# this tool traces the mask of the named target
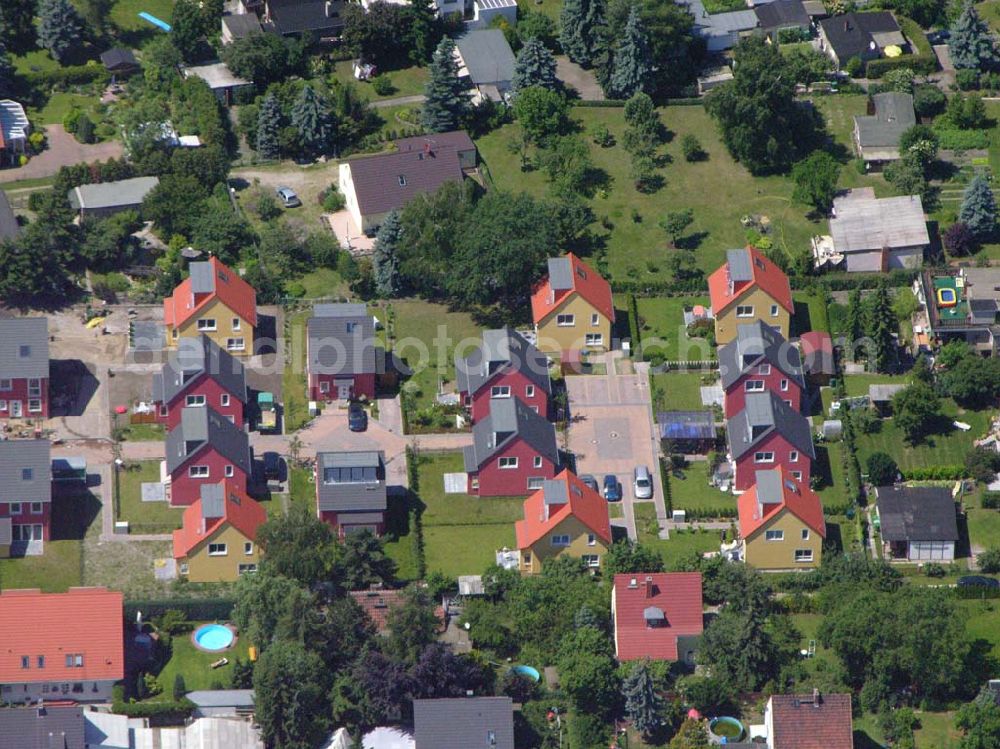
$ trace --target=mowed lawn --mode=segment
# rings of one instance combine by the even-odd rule
[[[456,349],[466,353],[481,340],[481,329],[468,313],[450,311],[446,306],[418,300],[402,300],[391,303],[394,313],[394,352],[415,371],[410,381],[416,382],[420,392],[414,401],[417,408],[432,405],[440,386],[444,385],[446,390],[454,390],[447,385],[454,382],[454,357]]]
[[[378,71],[378,75],[383,75],[391,81],[393,89],[390,93],[382,95],[376,93],[370,82],[358,81],[353,76],[353,60],[346,60],[335,63],[335,78],[344,83],[352,83],[359,87],[360,93],[372,101],[376,101],[403,96],[422,94],[429,79],[429,67],[412,67],[387,71]]]
[[[130,466],[138,466],[138,469],[120,470],[120,486],[118,519],[129,521],[131,532],[140,533],[167,533],[181,526],[183,512],[181,508],[171,507],[168,502],[143,502],[141,498],[141,483],[159,483],[160,475],[160,462],[153,460],[127,464]]]
[[[651,390],[654,413],[658,411],[671,411],[702,410],[701,401],[702,374],[698,372],[680,371],[651,375]]]
[[[916,468],[938,465],[963,465],[966,455],[973,445],[974,440],[982,436],[987,426],[990,411],[968,411],[960,408],[950,399],[942,399],[942,433],[929,435],[919,444],[912,446],[907,443],[901,430],[897,428],[891,418],[882,420],[880,431],[874,434],[858,435],[856,440],[859,462],[865,467],[868,456],[875,452],[889,453],[903,471]],[[962,431],[951,426],[952,420],[958,420],[972,425],[970,431]]]
[[[707,339],[687,336],[683,315],[684,308],[697,305],[710,306],[708,296],[691,297],[641,298],[637,299],[638,321],[639,332],[644,352],[647,357],[660,356],[669,361],[691,361],[712,360],[716,359],[716,351]]]
[[[720,533],[716,531],[699,530],[685,531],[672,531],[669,540],[658,539],[658,533],[654,502],[636,502],[634,508],[639,542],[656,550],[661,556],[668,569],[674,569],[681,561],[689,558],[695,553],[700,554],[719,550],[720,542]]]
[[[240,637],[232,648],[221,652],[207,652],[197,649],[191,641],[191,633],[185,632],[171,638],[172,652],[170,659],[156,677],[163,689],[161,694],[151,698],[147,701],[170,701],[175,676],[180,673],[184,678],[185,685],[188,691],[212,689],[216,682],[221,683],[223,688],[230,687],[234,664],[237,658],[245,662],[248,660],[248,648],[252,643]],[[225,657],[229,664],[215,669],[211,668],[211,664]],[[205,622],[194,623],[195,629]]]
[[[786,175],[755,178],[728,154],[721,142],[715,123],[701,106],[672,106],[660,110],[662,121],[673,137],[661,150],[672,161],[660,171],[666,183],[659,191],[648,194],[637,191],[629,175],[630,160],[622,145],[625,126],[622,108],[574,108],[571,116],[580,123],[581,136],[588,143],[595,166],[606,174],[606,182],[590,202],[598,220],[612,223],[610,233],[598,223],[593,228],[598,235],[607,235],[609,268],[613,278],[656,281],[670,278],[664,262],[671,252],[692,252],[699,267],[709,273],[723,262],[726,250],[746,245],[746,232],[739,219],[746,214],[767,219],[775,245],[791,256],[808,243],[810,237],[825,230],[825,224],[807,219],[805,207],[791,203],[792,182]],[[497,187],[513,190],[524,190],[540,196],[548,192],[547,180],[541,171],[520,172],[519,157],[508,150],[508,144],[520,131],[516,122],[493,132],[478,141],[480,152]],[[669,249],[665,234],[656,224],[667,211],[691,208],[694,220],[681,244],[690,249]],[[695,134],[710,157],[706,160],[690,164],[681,156],[680,141],[686,134]],[[604,125],[613,135],[617,144],[606,149],[594,144],[589,136],[593,128]]]

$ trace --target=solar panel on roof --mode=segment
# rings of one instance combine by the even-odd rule
[[[748,251],[744,249],[727,250],[727,262],[729,275],[732,282],[747,282],[753,280],[753,275],[750,263],[750,256]]]
[[[549,279],[550,287],[555,291],[571,290],[574,286],[570,260],[564,257],[559,258],[549,258],[548,263]]]

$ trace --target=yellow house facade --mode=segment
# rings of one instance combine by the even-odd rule
[[[192,582],[233,582],[244,573],[257,571],[260,560],[259,549],[255,541],[246,537],[233,526],[226,524],[217,531],[200,542],[188,555],[177,560],[178,572]]]
[[[737,325],[750,324],[759,321],[778,330],[785,339],[789,337],[791,316],[786,308],[762,289],[756,288],[750,290],[716,316],[715,329],[717,346],[722,346],[737,338]]]
[[[543,564],[547,561],[562,556],[568,556],[581,559],[590,567],[599,568],[602,560],[608,549],[607,543],[596,533],[575,517],[569,517],[556,525],[543,537],[530,546],[520,550],[520,571],[524,574],[532,574],[541,572]]]
[[[560,355],[565,351],[600,351],[612,348],[612,328],[615,318],[613,299],[610,285],[594,270],[570,252],[565,256],[550,258],[548,262],[548,274],[534,290],[531,299],[533,320],[537,336],[536,347],[546,353]]]
[[[168,347],[176,347],[180,338],[195,337],[204,334],[220,347],[235,356],[252,354],[254,335],[254,327],[251,322],[229,308],[219,300],[215,300],[178,326],[167,326]]]
[[[823,538],[787,509],[783,509],[758,529],[748,538],[744,539],[745,560],[747,564],[761,570],[811,569],[821,565]]]
[[[605,350],[610,347],[612,323],[613,322],[575,292],[536,326],[537,342],[536,347],[545,353],[558,354],[565,350]]]

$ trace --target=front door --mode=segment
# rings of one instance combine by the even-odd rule
[[[15,400],[16,401],[11,401],[11,416],[14,418],[19,418],[23,416],[22,403],[23,402]]]
[[[336,387],[337,397],[340,400],[347,400],[351,398],[352,382],[350,381],[342,381],[342,380],[335,383]]]

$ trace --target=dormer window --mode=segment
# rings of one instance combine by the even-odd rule
[[[22,468],[21,472],[21,476],[23,481],[33,481],[33,468]]]
[[[406,180],[405,175],[400,175],[399,174],[398,179],[399,186],[404,187],[406,186]]]
[[[354,333],[357,328],[358,322],[346,322],[346,333]]]
[[[31,354],[31,346],[29,345],[23,344],[19,346],[19,358],[25,359],[26,358],[30,358]]]

